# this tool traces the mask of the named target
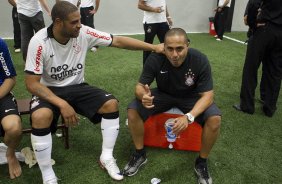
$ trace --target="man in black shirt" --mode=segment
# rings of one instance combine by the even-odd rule
[[[249,41],[246,56],[243,72],[241,89],[240,98],[240,105],[234,105],[235,109],[246,113],[253,114],[254,112],[254,103],[255,89],[257,85],[257,71],[261,61],[263,61],[264,66],[263,69],[264,78],[263,82],[265,93],[261,98],[263,102],[263,111],[266,116],[272,117],[276,109],[276,105],[279,94],[281,84],[282,72],[282,0],[253,0],[250,3],[256,4],[261,3],[261,7],[258,13],[256,23],[256,29],[251,40]]]
[[[164,112],[173,107],[179,108],[184,113],[188,113],[174,120],[173,132],[177,135],[187,128],[194,119],[203,126],[202,144],[199,157],[196,159],[195,170],[198,176],[199,183],[211,183],[212,181],[207,169],[207,158],[218,136],[220,127],[221,117],[221,112],[213,102],[213,83],[211,73],[211,69],[207,57],[198,51],[189,47],[189,40],[184,30],[179,28],[173,28],[167,32],[164,42],[165,50],[165,55],[157,54],[154,53],[149,56],[146,62],[138,84],[136,86],[136,98],[128,107],[128,119],[129,127],[135,146],[136,150],[130,161],[126,166],[123,173],[124,175],[131,176],[137,173],[138,169],[141,165],[145,164],[147,160],[144,148],[144,128],[143,123],[150,115]],[[150,90],[149,86],[154,80],[156,78],[157,88]]]

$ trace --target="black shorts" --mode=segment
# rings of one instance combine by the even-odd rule
[[[95,123],[99,123],[101,121],[102,115],[97,113],[97,112],[107,100],[116,99],[113,95],[103,90],[96,87],[91,86],[85,83],[81,84],[74,85],[63,87],[48,87],[52,92],[69,103],[74,109],[77,113],[88,118],[91,122]],[[33,96],[31,102],[31,114],[36,110],[42,108],[50,108],[53,112],[53,119],[51,127],[51,131],[53,134],[56,130],[57,121],[60,115],[60,111],[58,107],[51,104],[50,103],[35,96]]]
[[[148,109],[143,106],[141,101],[137,99],[135,99],[128,105],[128,109],[136,109],[140,116],[143,120],[145,122],[148,118],[150,116],[156,114],[165,112],[174,107],[178,108],[179,109],[184,113],[188,113],[192,109],[199,98],[193,97],[195,98],[185,98],[173,97],[156,89],[152,89],[151,92],[154,97],[153,101],[154,107],[155,108],[149,109]],[[207,118],[211,116],[221,116],[221,112],[217,106],[213,103],[212,105],[207,108],[204,112],[197,117],[195,119],[196,122],[203,126]]]
[[[4,97],[0,99],[0,136],[4,136],[4,130],[3,130],[1,122],[2,122],[2,119],[8,115],[19,115],[18,109],[17,107],[17,103],[12,93],[9,93]]]

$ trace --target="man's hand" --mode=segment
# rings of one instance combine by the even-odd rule
[[[177,136],[188,127],[188,120],[186,115],[176,118],[174,122],[175,122],[175,123],[172,129],[174,134],[178,135]]]
[[[154,12],[156,13],[160,13],[164,11],[164,8],[161,6],[159,7],[154,8]]]
[[[66,101],[60,108],[61,116],[63,117],[65,125],[68,127],[75,126],[78,124],[78,120],[79,120],[77,115],[75,111],[72,106],[70,106]]]
[[[244,20],[244,24],[247,25],[248,25],[247,18],[248,20],[248,16],[246,14],[243,19]]]
[[[154,96],[151,96],[151,92],[149,86],[147,84],[144,86],[145,92],[145,93],[142,98],[142,103],[145,108],[150,109],[154,107],[153,102]]]
[[[158,53],[165,54],[164,49],[164,44],[162,43],[160,44],[154,45],[155,47],[154,52]]]
[[[95,14],[98,12],[94,9],[93,10],[89,10],[89,13],[94,15]]]

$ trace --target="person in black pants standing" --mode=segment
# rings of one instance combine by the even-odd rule
[[[225,20],[227,19],[228,13],[229,8],[231,4],[231,0],[219,0],[217,8],[214,9],[215,13],[214,23],[215,29],[217,35],[215,36],[217,41],[222,41],[224,33],[225,27]]]
[[[281,85],[282,73],[282,0],[253,0],[252,3],[257,4],[261,4],[259,14],[258,12],[256,23],[256,30],[253,36],[250,40],[248,44],[245,63],[243,70],[242,83],[240,97],[240,105],[234,105],[235,109],[246,113],[253,114],[254,112],[254,103],[255,89],[257,85],[257,71],[261,61],[265,61],[263,62],[264,68],[263,66],[264,79],[263,84],[265,87],[265,93],[263,101],[263,106],[262,110],[266,116],[272,117],[276,110],[276,105],[278,98]]]
[[[166,32],[170,29],[170,26],[172,26],[172,19],[169,14],[165,0],[139,0],[138,5],[139,9],[144,11],[143,24],[145,35],[145,37],[144,42],[149,43],[153,43],[155,35],[156,37],[156,34],[159,40],[161,44],[162,42],[163,44]],[[144,66],[146,60],[151,53],[150,51],[144,51],[143,54],[143,64]]]
[[[18,20],[17,5],[15,1],[16,0],[8,0],[9,3],[13,6],[12,13],[13,26],[14,30],[13,29],[14,33],[14,48],[16,53],[19,53],[21,50],[21,34],[20,25]]]

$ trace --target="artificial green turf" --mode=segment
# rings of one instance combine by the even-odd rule
[[[214,82],[215,101],[222,111],[223,115],[222,120],[221,134],[210,155],[208,165],[215,184],[256,184],[261,183],[266,184],[281,183],[282,179],[281,172],[282,161],[281,156],[282,148],[281,144],[282,138],[281,130],[282,104],[281,94],[277,104],[278,109],[274,117],[270,118],[264,116],[261,110],[261,105],[256,101],[256,111],[254,115],[248,115],[233,110],[232,105],[239,102],[239,96],[242,71],[246,49],[246,45],[241,44],[225,39],[221,42],[217,42],[213,37],[207,34],[189,34],[191,41],[191,46],[201,51],[207,55],[211,63]],[[89,52],[87,57],[86,80],[89,84],[98,86],[114,94],[120,100],[120,132],[114,152],[118,165],[122,169],[128,161],[130,155],[134,149],[128,129],[125,125],[126,113],[126,107],[134,95],[134,88],[142,68],[142,52],[100,47],[96,53]],[[101,134],[99,125],[93,126],[87,119],[82,119],[80,125],[70,130],[70,150],[65,150],[62,142],[58,137],[53,136],[53,153],[52,157],[56,162],[54,168],[57,175],[60,179],[60,183],[69,184],[92,184],[116,183],[104,171],[100,169],[97,163],[101,150]],[[191,152],[152,148],[147,148],[148,162],[134,177],[127,177],[120,183],[137,184],[150,183],[151,178],[156,177],[161,179],[163,183],[171,184],[196,183],[196,178],[193,171],[194,163],[197,153]],[[29,183],[33,184],[42,183],[41,175],[37,165],[29,169],[27,165],[22,163],[23,175],[13,181],[9,180],[7,165],[0,165],[0,183],[11,183],[16,184]],[[13,59],[18,72],[17,83],[14,92],[17,98],[25,98],[30,96],[25,89],[23,79],[23,64],[20,54],[13,53],[12,41],[7,41],[10,47]],[[246,33],[227,33],[226,35],[245,42]],[[30,136],[24,135],[19,149],[30,145]],[[28,118],[24,117],[24,124],[28,127]],[[143,34],[134,37],[143,40]],[[260,97],[257,89],[256,97]]]

